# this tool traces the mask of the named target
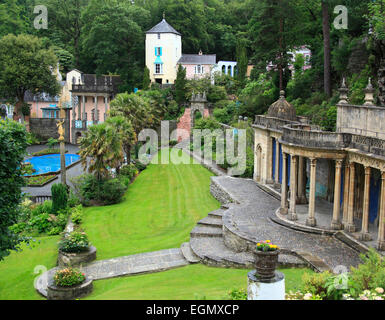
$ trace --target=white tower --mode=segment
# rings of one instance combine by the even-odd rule
[[[177,68],[177,63],[182,55],[182,49],[181,34],[168,24],[163,17],[163,20],[151,29],[146,32],[146,54],[145,59],[147,68],[150,70],[150,76],[151,82],[156,82],[162,84],[173,84],[176,78]]]

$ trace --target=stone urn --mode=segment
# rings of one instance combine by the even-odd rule
[[[256,250],[254,253],[255,260],[255,264],[257,275],[260,280],[269,280],[274,278],[275,276],[275,271],[278,265],[278,258],[280,251],[281,250],[269,251],[262,251]]]
[[[80,284],[69,287],[63,287],[55,285],[54,280],[51,278],[48,283],[47,290],[47,300],[71,300],[86,296],[90,294],[93,290],[93,286],[92,279],[86,276],[86,279]]]
[[[90,246],[87,251],[75,253],[70,253],[64,252],[59,249],[58,256],[58,260],[57,262],[58,266],[79,266],[93,261],[96,260],[96,254],[97,250],[94,246]]]

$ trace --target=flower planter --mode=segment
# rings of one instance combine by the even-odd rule
[[[77,253],[69,253],[59,250],[58,256],[58,260],[57,262],[58,266],[70,266],[75,267],[96,260],[96,249],[94,246],[90,246],[88,250],[88,251],[81,252]]]
[[[257,250],[254,254],[255,260],[255,264],[258,278],[262,280],[267,280],[271,279],[275,277],[275,271],[278,265],[278,256],[280,251],[278,250],[272,251],[268,251],[266,252]]]
[[[80,284],[70,287],[62,287],[56,286],[53,279],[50,279],[47,288],[47,300],[72,300],[78,298],[83,297],[91,293],[93,289],[92,279],[86,276],[86,279]]]

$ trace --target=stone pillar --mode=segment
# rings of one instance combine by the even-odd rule
[[[76,107],[73,103],[73,98],[72,101],[72,119],[70,120],[76,120]]]
[[[82,96],[78,96],[78,119],[76,120],[82,120],[82,113],[81,108],[82,100]]]
[[[99,119],[98,114],[98,97],[96,94],[94,97],[95,100],[94,105],[94,120],[96,123]]]
[[[305,189],[304,184],[305,183],[304,178],[304,158],[301,156],[299,156],[298,159],[298,188],[297,192],[298,196],[297,203],[301,204],[305,204],[306,202],[306,196],[304,193]]]
[[[381,171],[381,185],[380,204],[379,219],[378,240],[378,250],[385,250],[385,171]]]
[[[278,139],[276,139],[276,151],[275,168],[275,181],[274,181],[277,186],[279,183],[279,158],[280,160],[279,145]]]
[[[105,103],[105,111],[104,120],[106,120],[108,109],[108,97],[106,96],[104,97]]]
[[[248,272],[248,287],[247,291],[248,293],[247,300],[285,300],[285,277],[283,273],[275,270],[275,277],[270,280],[260,280],[255,270]]]
[[[339,230],[343,227],[340,221],[340,204],[341,182],[341,176],[342,160],[335,160],[335,181],[334,196],[333,217],[331,225],[331,229],[335,230]]]
[[[287,154],[285,153],[283,153],[283,159],[282,166],[283,164],[282,171],[282,176],[281,195],[281,204],[280,213],[282,214],[286,214],[288,213],[287,194]]]
[[[360,238],[363,241],[368,241],[372,240],[372,239],[369,233],[369,212],[370,190],[370,184],[371,168],[369,167],[365,167],[365,178],[364,191],[363,210],[362,223],[362,227],[361,231]]]
[[[347,161],[345,164],[344,184],[343,203],[343,217],[342,222],[344,226],[347,224],[348,218],[348,211],[349,193],[349,189],[350,171],[350,167]]]
[[[310,187],[309,202],[309,206],[308,217],[306,221],[306,225],[313,227],[316,226],[315,211],[315,201],[316,195],[315,197],[316,189],[316,169],[317,159],[311,157],[310,162]]]
[[[347,222],[345,226],[344,227],[345,230],[349,232],[353,232],[355,231],[354,218],[353,213],[354,215],[354,207],[355,177],[355,166],[354,162],[350,162],[349,167],[350,165],[350,170],[349,168],[350,173],[349,186],[348,211]]]
[[[289,214],[288,218],[293,221],[298,219],[296,212],[297,184],[296,178],[297,174],[297,158],[298,157],[293,154],[291,156],[291,160],[290,181],[290,203]]]
[[[82,99],[83,107],[82,120],[85,121],[87,120],[86,111],[86,107],[85,103],[86,104],[85,100],[85,96],[83,94]]]

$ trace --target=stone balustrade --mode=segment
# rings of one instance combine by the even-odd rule
[[[357,149],[361,151],[385,157],[385,141],[381,139],[347,133],[329,132],[320,130],[316,127],[308,125],[296,124],[290,124],[282,127],[282,137],[281,139],[283,143],[290,143],[306,147],[324,149],[324,148],[331,149],[345,149],[343,148]]]
[[[72,86],[72,90],[70,90],[74,93],[86,92],[95,93],[112,93],[114,90],[113,86],[105,85],[85,85],[73,84]]]
[[[273,117],[269,117],[262,115],[256,115],[255,121],[254,124],[255,126],[259,126],[275,130],[282,131],[282,127],[289,124],[295,124],[296,122],[281,119]]]

